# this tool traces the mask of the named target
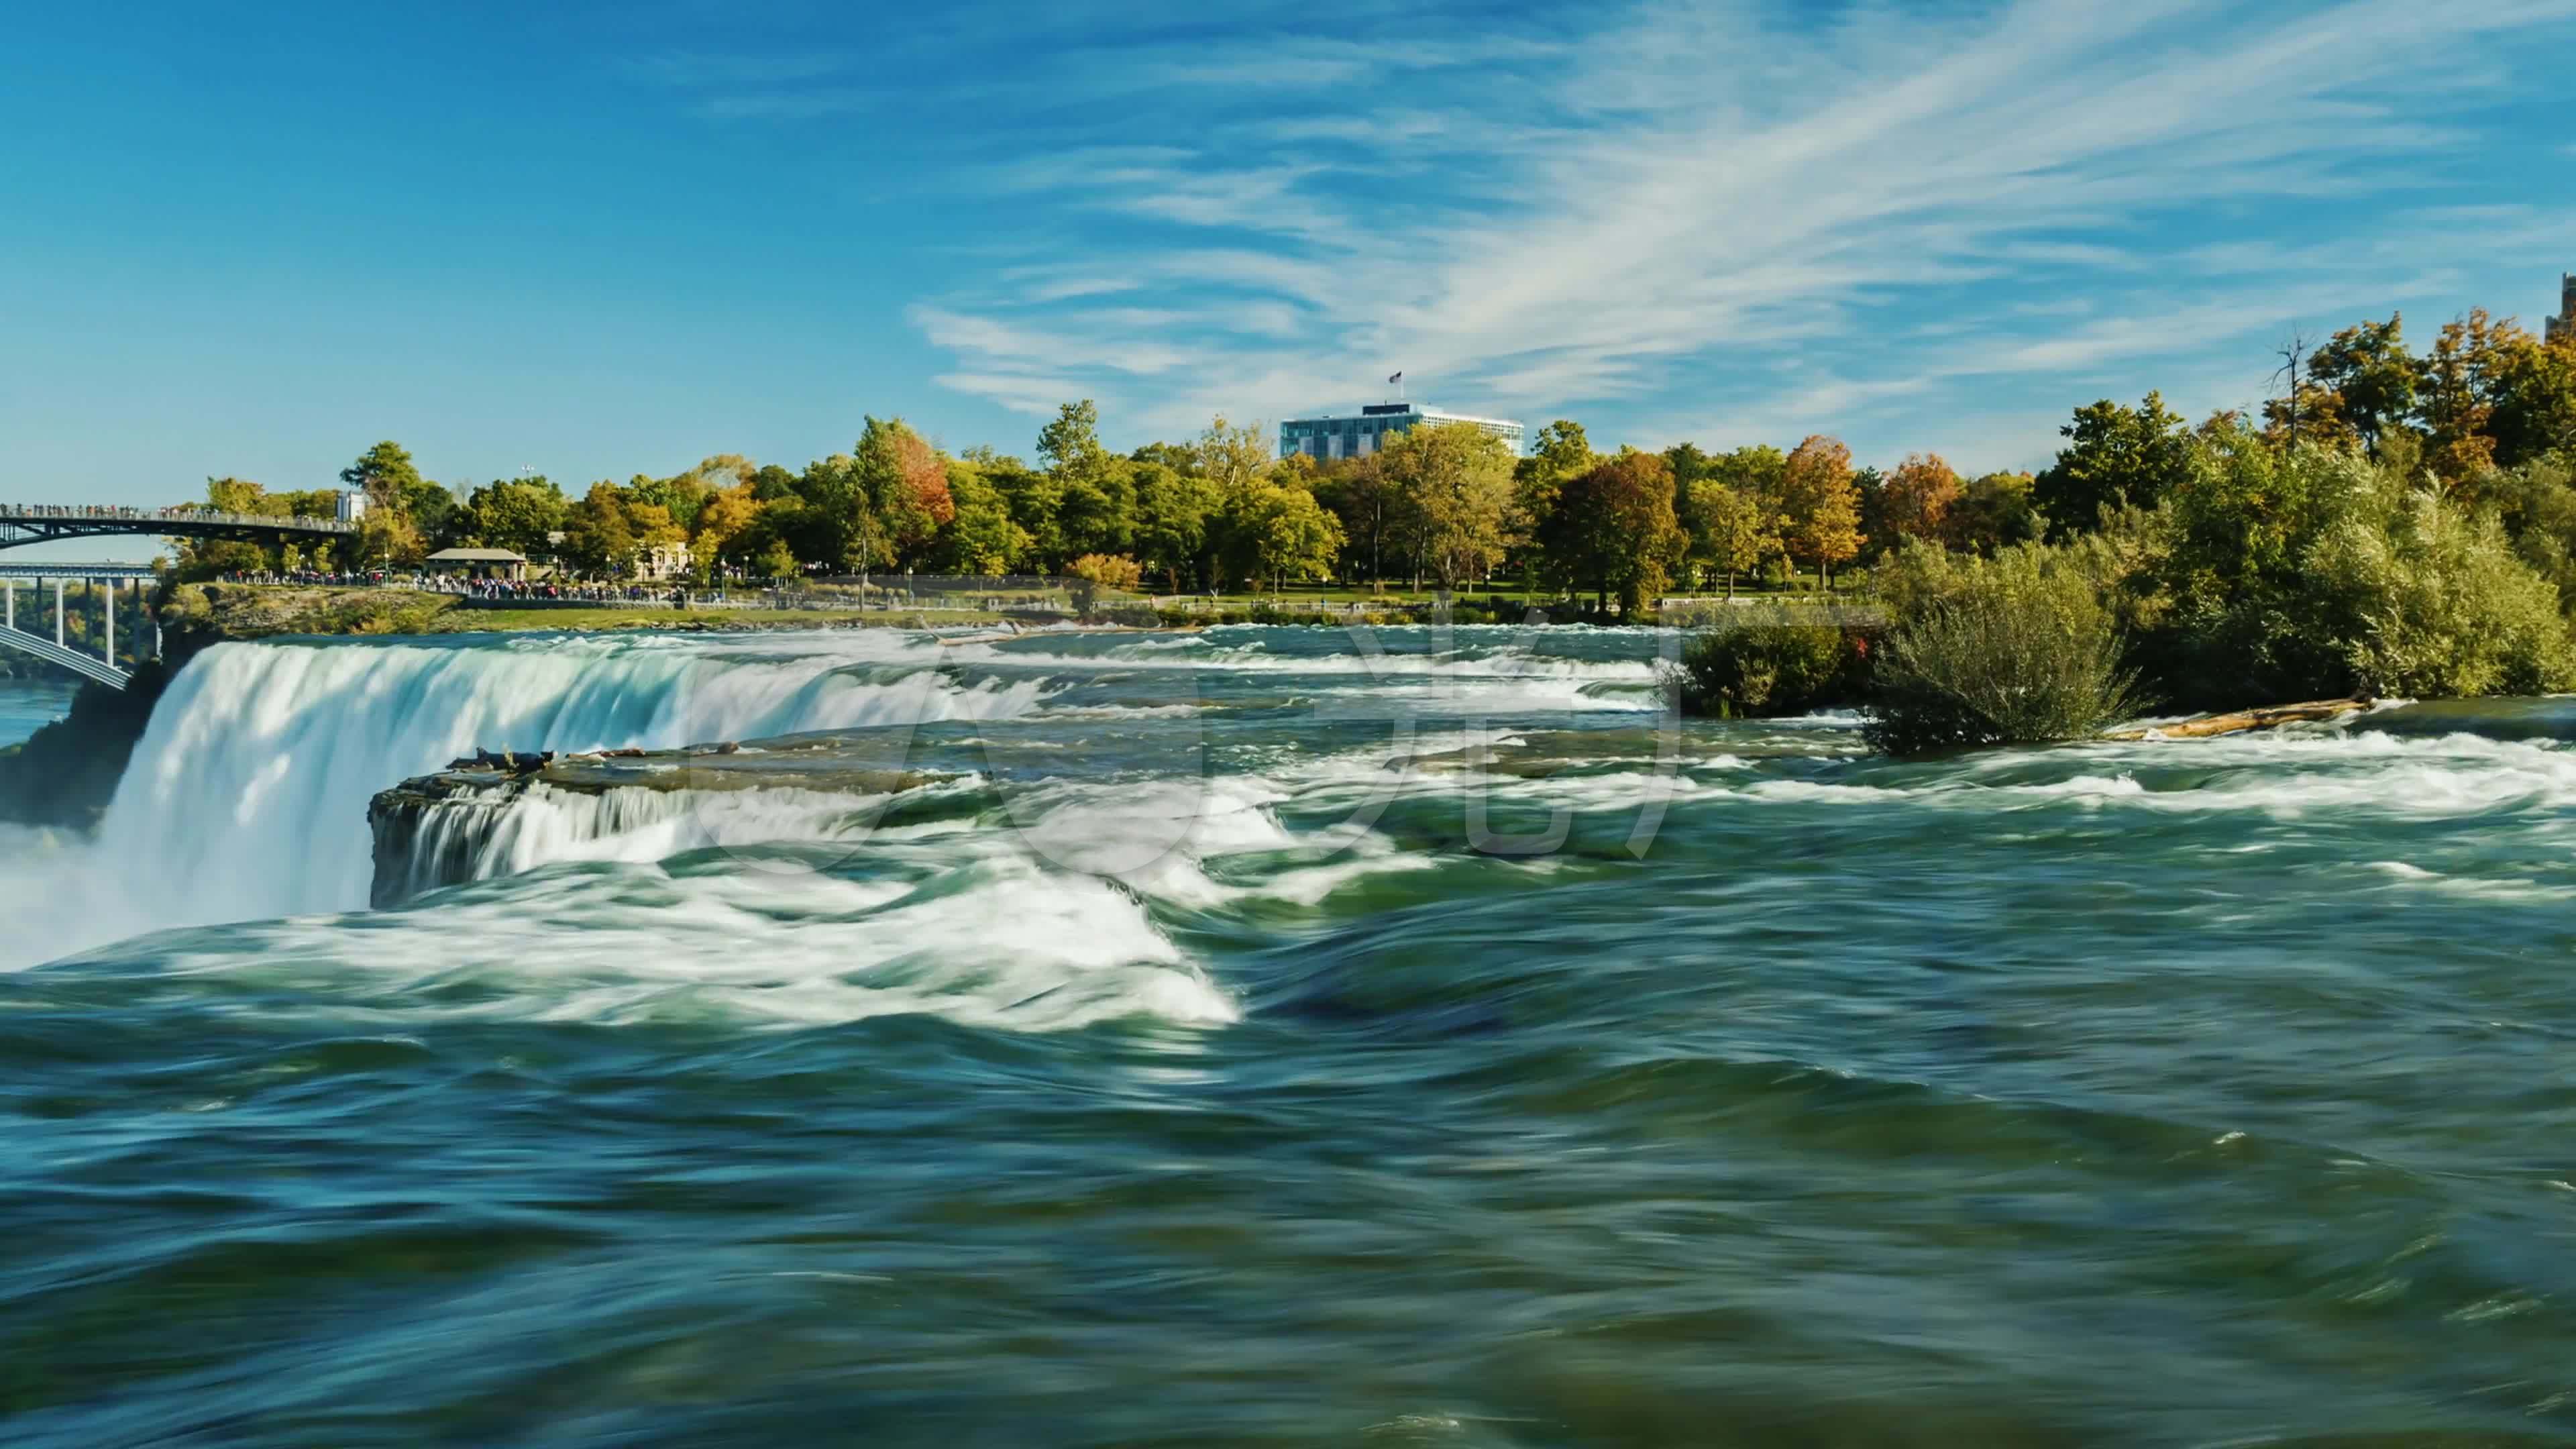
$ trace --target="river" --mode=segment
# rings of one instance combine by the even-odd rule
[[[1922,763],[1867,756],[1850,718],[1683,724],[1663,714],[1646,632],[1231,629],[964,642],[882,631],[221,645],[165,696],[97,838],[0,836],[0,1171],[0,1440],[26,1445],[1571,1445],[2543,1444],[2576,1440],[2576,991],[2576,700],[2401,707],[2265,736],[1997,751]],[[471,878],[370,911],[369,796],[479,746],[562,750],[740,740],[761,788],[664,792],[651,809],[537,796],[477,824]],[[808,788],[783,737],[812,730],[931,775],[875,796]]]
[[[0,678],[0,747],[21,743],[46,724],[66,716],[77,689],[77,684],[43,679]]]

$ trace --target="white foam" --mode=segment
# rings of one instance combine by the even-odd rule
[[[147,955],[172,976],[200,976],[199,989],[240,989],[282,978],[292,983],[298,1014],[338,1012],[395,1027],[425,1019],[498,1018],[613,1024],[718,1018],[748,1025],[819,1026],[894,1014],[930,1014],[969,1024],[1043,1032],[1138,1016],[1200,1026],[1235,1021],[1240,1009],[1155,929],[1137,900],[1108,883],[996,854],[930,872],[915,880],[846,880],[825,872],[720,871],[676,877],[654,865],[565,866],[442,895],[425,907],[350,917],[304,917],[175,933],[151,940]]]
[[[190,663],[158,705],[91,847],[58,850],[30,869],[13,856],[0,898],[14,928],[0,948],[0,967],[24,965],[126,935],[176,925],[357,908],[366,902],[372,869],[365,810],[373,793],[483,746],[523,750],[659,747],[798,731],[1027,715],[1044,700],[1045,681],[962,683],[938,669],[943,651],[926,639],[880,630],[741,637],[561,636],[463,642],[220,644]]]

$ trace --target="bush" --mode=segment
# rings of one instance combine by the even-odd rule
[[[2558,590],[2561,613],[2576,612],[2576,458],[2552,456],[2484,479],[2484,492],[2495,501],[2518,556]]]
[[[1139,587],[1142,577],[1141,565],[1125,555],[1105,555],[1094,553],[1078,557],[1068,567],[1068,586],[1077,613],[1088,616],[1098,608],[1104,594],[1131,594]]]
[[[2165,532],[2162,554],[2148,570],[2160,595],[2154,627],[2140,631],[2142,660],[2185,703],[2227,707],[2360,693],[2428,698],[2535,692],[2562,686],[2576,673],[2561,612],[2566,596],[2553,574],[2559,528],[2576,517],[2558,474],[2545,466],[2492,476],[2493,507],[2479,512],[2357,452],[2304,446],[2284,450],[2232,432],[2201,445],[2191,475],[2157,517]]]
[[[2000,549],[1991,560],[1951,558],[1938,581],[1917,574],[1877,655],[1865,736],[1874,747],[1903,755],[1950,747],[2083,739],[2136,712],[2135,675],[2121,664],[2122,637],[2096,583],[2086,572],[2044,545]]]
[[[1838,626],[1792,623],[1776,611],[1747,609],[1750,619],[1707,626],[1693,635],[1668,681],[1684,713],[1722,718],[1797,714],[1823,707],[1857,703],[1866,689],[1868,644],[1859,631]]]
[[[2494,515],[2466,516],[2428,492],[2412,494],[2383,530],[2349,523],[2330,530],[2307,551],[2306,574],[2313,582],[2310,628],[2339,651],[2358,690],[2374,695],[2431,698],[2536,694],[2565,689],[2576,680],[2576,663],[2556,587],[2519,558]]]

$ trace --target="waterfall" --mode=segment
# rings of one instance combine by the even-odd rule
[[[432,800],[413,799],[374,818],[372,906],[386,908],[443,886],[508,876],[556,862],[575,860],[657,861],[687,850],[778,841],[822,841],[867,823],[888,795],[867,796],[787,787],[721,790],[615,787],[595,792],[560,789],[540,782],[460,791]]]
[[[196,658],[161,699],[93,842],[64,843],[0,892],[24,934],[0,964],[15,966],[160,927],[366,908],[372,872],[367,803],[376,792],[481,747],[530,751],[675,746],[814,730],[1014,716],[1036,707],[1044,682],[963,682],[944,649],[923,637],[873,630],[747,638],[650,636],[222,644]]]

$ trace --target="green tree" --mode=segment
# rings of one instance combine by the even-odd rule
[[[1559,491],[1550,515],[1541,527],[1539,540],[1548,576],[1557,586],[1578,591],[1587,586],[1595,592],[1596,608],[1606,609],[1610,594],[1617,594],[1621,619],[1635,623],[1669,584],[1669,568],[1681,555],[1686,541],[1674,513],[1674,486],[1669,465],[1658,455],[1627,450],[1569,479]]]
[[[725,453],[708,456],[681,474],[666,479],[635,478],[626,486],[629,497],[641,504],[658,504],[667,509],[676,524],[695,533],[698,513],[708,499],[748,481],[759,471],[756,464],[741,454]]]
[[[2576,330],[2562,330],[2556,339],[2546,342],[2516,328],[2518,335],[2503,341],[2494,371],[2494,402],[2490,425],[2496,443],[2495,458],[2499,467],[2517,468],[2558,455],[2576,457]]]
[[[1196,444],[1180,444],[1158,441],[1137,447],[1129,456],[1131,461],[1138,464],[1157,463],[1183,475],[1195,472],[1198,467],[1199,452]]]
[[[1065,553],[1123,553],[1132,547],[1136,512],[1136,493],[1132,465],[1103,452],[1100,471],[1061,478],[1057,517]]]
[[[1531,457],[1540,472],[1561,481],[1591,468],[1598,460],[1581,425],[1571,420],[1557,419],[1542,427],[1533,440]]]
[[[2053,534],[2066,534],[2093,528],[2105,507],[2150,507],[2189,470],[2190,433],[2183,419],[2166,407],[2159,393],[2150,392],[2134,410],[2105,399],[2079,409],[2060,432],[2070,443],[2058,453],[2054,465],[2036,478],[2032,498]]]
[[[690,542],[692,564],[700,583],[711,582],[718,564],[747,565],[759,549],[772,539],[761,525],[764,512],[772,506],[794,506],[792,497],[780,505],[764,503],[756,496],[754,485],[745,481],[710,496],[698,508]]]
[[[2341,330],[2306,359],[2306,383],[2297,396],[2301,437],[2328,442],[2351,440],[2374,448],[2389,431],[2404,427],[2414,414],[2422,381],[2422,366],[2408,351],[2403,339],[2402,315],[2394,314],[2384,323],[2366,322]],[[2291,399],[2268,402],[2266,410],[2286,439]]]
[[[392,440],[376,443],[338,474],[344,488],[367,496],[370,509],[408,509],[414,496],[430,486],[421,475],[407,450]]]
[[[1112,459],[1097,437],[1098,413],[1095,403],[1088,399],[1061,405],[1058,416],[1042,428],[1037,445],[1038,455],[1059,478],[1091,478],[1106,470]]]
[[[1512,540],[1536,546],[1539,532],[1554,512],[1557,494],[1566,481],[1592,467],[1597,460],[1582,426],[1573,420],[1557,419],[1542,427],[1532,440],[1532,451],[1516,464],[1515,499],[1509,523]]]
[[[853,454],[856,485],[865,496],[867,516],[882,530],[881,556],[891,565],[911,565],[920,558],[942,526],[955,517],[955,506],[944,463],[930,445],[899,419],[883,421],[869,415]]]
[[[1318,500],[1341,521],[1351,562],[1347,576],[1356,577],[1363,571],[1371,581],[1381,581],[1386,577],[1389,548],[1402,549],[1400,541],[1418,532],[1408,514],[1411,500],[1403,485],[1385,469],[1383,454],[1373,454],[1335,466],[1317,476],[1313,490]]]
[[[978,575],[1001,575],[1011,568],[1013,559],[1026,552],[1030,536],[1014,522],[1000,492],[975,464],[961,459],[947,463],[947,484],[954,511],[949,522],[943,526],[933,546],[933,568],[948,572]]]
[[[1209,570],[1212,541],[1211,525],[1221,511],[1225,495],[1216,480],[1200,472],[1183,473],[1164,463],[1149,461],[1135,465],[1138,517],[1135,542],[1145,558],[1162,571],[1172,591],[1181,591],[1184,573],[1196,584],[1205,583]]]
[[[559,551],[562,560],[583,574],[621,579],[632,572],[638,545],[627,514],[627,502],[619,486],[604,480],[595,483],[584,497],[566,508],[562,529],[563,536]]]
[[[830,570],[863,573],[891,562],[893,545],[872,507],[858,460],[848,453],[810,462],[797,480],[795,492],[802,508],[770,514],[772,523],[798,560]]]
[[[407,508],[397,506],[379,508],[371,505],[359,520],[359,530],[352,563],[362,567],[386,566],[409,567],[418,565],[428,552],[424,538]]]
[[[1418,524],[1422,556],[1444,591],[1481,576],[1501,559],[1506,541],[1507,516],[1514,499],[1514,461],[1508,444],[1471,422],[1423,424],[1395,437],[1379,454],[1379,470],[1407,499]]]
[[[1734,598],[1737,574],[1759,570],[1764,561],[1783,552],[1783,518],[1764,495],[1749,487],[1732,487],[1704,474],[1689,496],[1692,515],[1687,531],[1689,555],[1702,565],[1725,576],[1727,598]]]
[[[277,567],[278,559],[274,548],[246,541],[179,537],[171,540],[182,580],[203,580],[230,572],[253,572]],[[207,479],[204,511],[259,515],[271,512],[264,487],[252,481],[227,476]]]
[[[2034,477],[2028,473],[1994,472],[1967,483],[1949,513],[1951,539],[1958,547],[1986,555],[2004,547],[2038,540],[2044,528],[2032,500]]]
[[[1237,576],[1275,591],[1285,579],[1326,577],[1344,542],[1339,522],[1306,491],[1261,479],[1237,490],[1226,499],[1221,534],[1224,561]]]
[[[415,564],[435,541],[443,545],[457,530],[459,509],[454,493],[421,475],[407,449],[388,439],[369,448],[338,475],[345,488],[362,493],[368,502],[358,542],[361,563]]]
[[[1195,471],[1215,484],[1221,493],[1229,494],[1246,487],[1268,474],[1274,461],[1268,434],[1259,424],[1233,426],[1220,413],[1194,444]]]
[[[532,558],[549,552],[549,536],[563,525],[568,504],[558,486],[542,476],[495,481],[476,490],[467,504],[471,533],[489,547],[507,549]]]
[[[2504,353],[2517,341],[2528,336],[2510,321],[2496,323],[2484,309],[2475,309],[2467,316],[2444,326],[2424,367],[2424,384],[2420,393],[2419,414],[2425,433],[2425,461],[2435,475],[2454,487],[2470,482],[2498,465],[2493,427]]]
[[[1075,555],[1067,551],[1062,517],[1063,491],[1053,474],[1031,468],[1016,458],[998,455],[987,448],[970,450],[966,456],[993,487],[1025,542],[1013,558],[1012,568],[1035,573],[1052,572],[1059,563]]]

